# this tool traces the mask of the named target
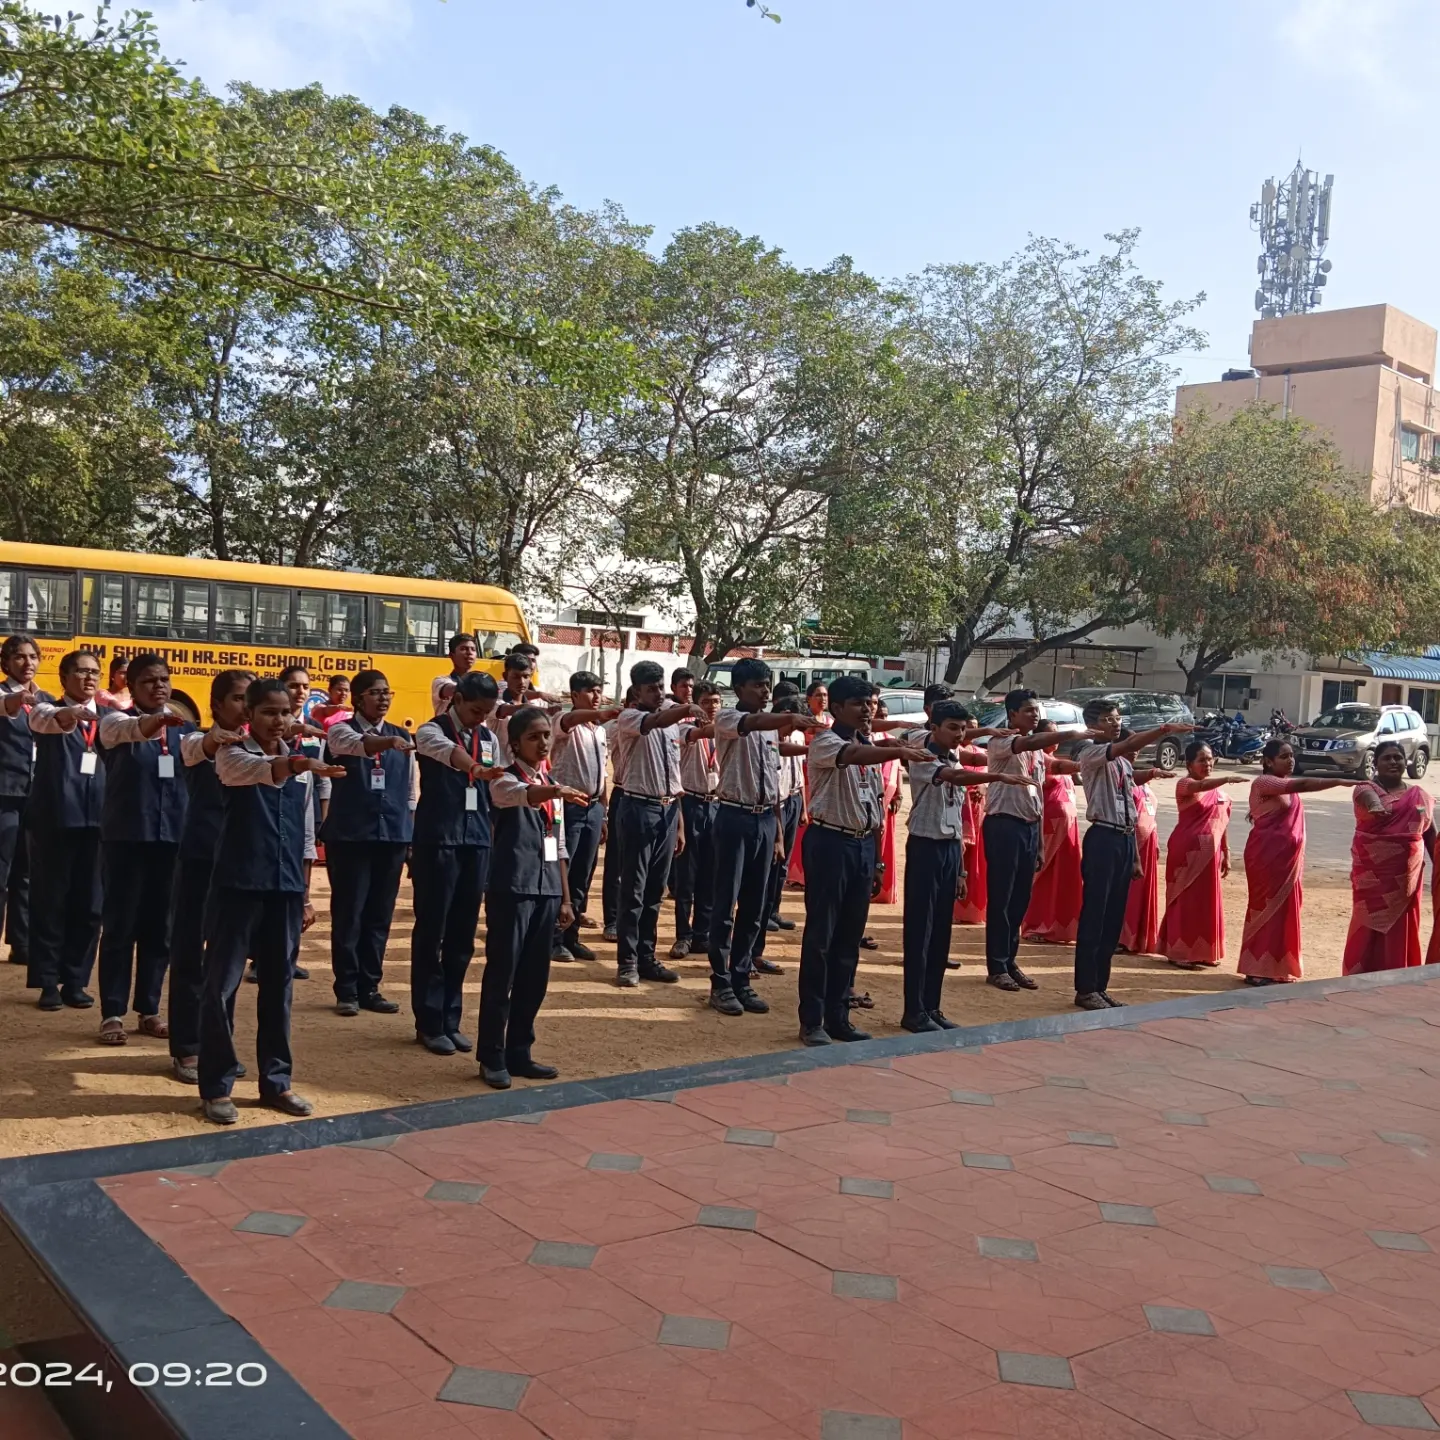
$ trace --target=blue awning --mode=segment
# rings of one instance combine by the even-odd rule
[[[1379,652],[1362,652],[1355,658],[1377,678],[1421,683],[1440,684],[1440,647],[1429,647],[1425,657],[1387,654]]]

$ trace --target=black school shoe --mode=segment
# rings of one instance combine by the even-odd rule
[[[481,1078],[486,1085],[496,1090],[507,1090],[511,1087],[512,1081],[510,1073],[503,1067],[489,1067],[482,1062],[480,1068]]]
[[[474,1045],[470,1038],[459,1031],[448,1032],[448,1038],[456,1050],[461,1053],[469,1053],[473,1051]]]
[[[778,915],[773,917],[777,928],[782,931],[792,931],[796,929],[796,923],[782,915]]]
[[[1099,991],[1100,997],[1109,1008],[1124,1008],[1124,1002],[1121,1002],[1112,997],[1107,991]]]
[[[657,960],[639,965],[638,972],[640,978],[647,981],[662,983],[677,983],[681,977],[678,973]]]
[[[914,1033],[928,1033],[940,1031],[941,1027],[934,1021],[928,1013],[923,1012],[916,1014],[905,1014],[900,1022],[902,1029]]]
[[[1036,990],[1040,988],[1037,982],[1030,977],[1017,965],[1011,965],[1008,969],[1008,973],[1021,989]]]
[[[945,1030],[951,1030],[961,1028],[959,1024],[948,1019],[939,1009],[929,1012],[929,1018],[938,1029]]]
[[[755,972],[768,975],[784,975],[784,970],[782,966],[766,957],[762,956],[755,958],[752,962],[752,967]]]
[[[769,1013],[770,1005],[748,984],[740,983],[732,986],[732,992],[745,1012],[757,1014]]]
[[[559,1072],[557,1068],[537,1062],[528,1057],[515,1057],[506,1061],[506,1069],[512,1076],[526,1079],[546,1081],[558,1078]]]
[[[37,1004],[39,1009],[43,1011],[58,1011],[64,1007],[64,1001],[58,986],[47,986],[42,988]]]
[[[589,947],[578,941],[568,943],[568,949],[574,960],[592,962],[598,958],[596,952]]]
[[[400,1007],[397,1003],[389,1000],[378,991],[359,1000],[360,1009],[376,1013],[389,1014],[398,1013]]]
[[[1099,1011],[1111,1008],[1099,992],[1089,992],[1085,993],[1077,993],[1074,1002],[1075,1007],[1089,1011]]]
[[[844,1042],[856,1042],[869,1040],[873,1038],[870,1033],[860,1030],[847,1020],[827,1022],[824,1027],[825,1031],[833,1041]]]
[[[67,1008],[86,1009],[93,1007],[95,1003],[94,997],[82,988],[61,987],[61,1001]]]
[[[727,985],[713,986],[707,1002],[710,1008],[725,1016],[737,1017],[745,1014],[745,1008],[731,986]]]
[[[308,980],[311,978],[309,969],[303,966],[297,964],[293,967],[292,974],[292,978],[296,980]]]
[[[416,1035],[416,1042],[433,1054],[448,1056],[456,1053],[456,1047],[448,1035],[428,1036],[417,1030]]]

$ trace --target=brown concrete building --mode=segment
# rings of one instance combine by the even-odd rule
[[[1373,500],[1386,505],[1404,504],[1426,513],[1440,513],[1440,454],[1434,386],[1437,330],[1386,304],[1258,320],[1253,326],[1250,347],[1253,375],[1178,388],[1176,413],[1200,406],[1223,416],[1258,401],[1309,421],[1332,436],[1347,463],[1360,475],[1369,475]]]

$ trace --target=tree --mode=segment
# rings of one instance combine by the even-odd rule
[[[1200,341],[1182,321],[1198,301],[1168,302],[1132,262],[1137,234],[1124,231],[1099,258],[1052,240],[1037,239],[1005,264],[932,267],[904,287],[905,310],[893,333],[900,381],[892,387],[892,426],[903,438],[889,464],[850,498],[836,538],[850,560],[852,600],[834,595],[834,607],[858,633],[887,634],[899,643],[948,645],[947,679],[954,681],[977,645],[1029,628],[1029,643],[1021,654],[986,678],[989,686],[1046,651],[1133,617],[1137,600],[1133,579],[1110,563],[1106,538],[1114,531],[1114,487],[1168,409],[1172,374],[1165,357]]]
[[[168,482],[169,458],[164,429],[144,402],[149,353],[157,339],[126,306],[123,286],[83,258],[55,256],[35,244],[0,254],[0,535],[10,539],[43,543],[116,546],[136,542],[163,501]]]
[[[1127,550],[1147,602],[1146,617],[1160,635],[1181,638],[1186,694],[1197,696],[1204,680],[1246,653],[1336,655],[1352,649],[1423,643],[1434,637],[1437,589],[1433,533],[1403,512],[1378,511],[1346,471],[1333,444],[1300,421],[1257,405],[1219,422],[1198,411],[1185,415],[1128,480],[1123,501],[1133,518]]]
[[[610,461],[591,494],[596,504],[617,521],[626,557],[648,563],[661,589],[672,586],[685,597],[694,616],[692,670],[752,638],[784,639],[792,635],[811,605],[821,562],[828,507],[848,471],[847,446],[817,423],[829,381],[850,362],[854,337],[850,311],[874,290],[844,259],[817,273],[798,270],[758,240],[716,225],[680,231],[654,266],[636,325],[640,360],[651,382],[628,402],[613,426]]]

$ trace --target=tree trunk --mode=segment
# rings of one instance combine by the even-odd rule
[[[1204,641],[1197,645],[1194,660],[1188,668],[1184,663],[1183,657],[1177,660],[1178,666],[1186,676],[1186,687],[1184,695],[1198,697],[1201,685],[1206,678],[1215,673],[1234,658],[1233,650],[1225,648],[1210,650]]]
[[[963,624],[957,624],[950,638],[944,680],[953,685],[958,679],[974,647],[974,635],[973,626]]]

